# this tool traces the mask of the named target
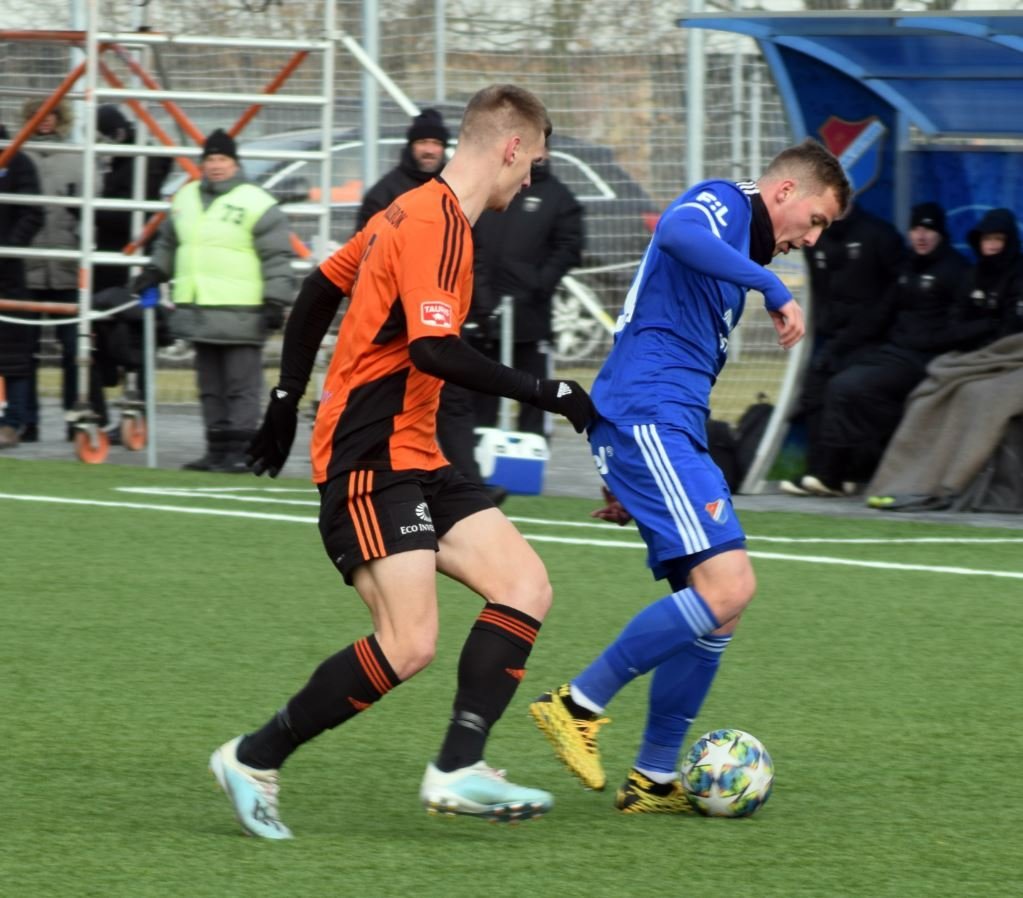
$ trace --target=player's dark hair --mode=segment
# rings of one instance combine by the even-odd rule
[[[798,180],[803,193],[818,194],[829,188],[833,189],[840,206],[841,214],[848,208],[851,197],[851,187],[839,160],[822,144],[810,137],[799,144],[785,149],[772,160],[764,174],[765,178],[776,178],[791,177]]]
[[[462,119],[460,141],[473,141],[485,138],[492,131],[508,132],[529,127],[541,130],[548,139],[552,131],[552,126],[545,106],[532,92],[512,84],[494,84],[480,90],[469,100]]]

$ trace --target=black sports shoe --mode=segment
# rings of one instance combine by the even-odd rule
[[[634,768],[629,773],[626,782],[616,792],[615,807],[624,813],[658,813],[681,814],[693,813],[693,809],[686,796],[681,784],[677,779],[665,784],[656,783]]]

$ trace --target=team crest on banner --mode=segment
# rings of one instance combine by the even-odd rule
[[[880,172],[882,148],[887,129],[876,115],[856,122],[850,122],[831,115],[818,130],[826,147],[839,159],[855,193],[861,192],[875,182]]]
[[[727,504],[724,499],[719,499],[705,504],[705,509],[711,518],[716,523],[723,523],[727,518]]]

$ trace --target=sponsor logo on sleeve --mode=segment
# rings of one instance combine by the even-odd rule
[[[452,306],[447,303],[437,301],[423,302],[421,308],[421,323],[430,326],[445,328],[451,328],[453,319]]]

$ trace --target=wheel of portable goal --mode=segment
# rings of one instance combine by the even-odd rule
[[[133,451],[140,451],[146,447],[148,435],[147,424],[144,415],[126,415],[121,419],[120,432],[123,447]]]
[[[74,435],[74,440],[76,455],[83,462],[89,464],[102,464],[108,456],[110,446],[109,435],[102,429],[97,428],[95,434],[92,438],[87,430],[77,429]]]

